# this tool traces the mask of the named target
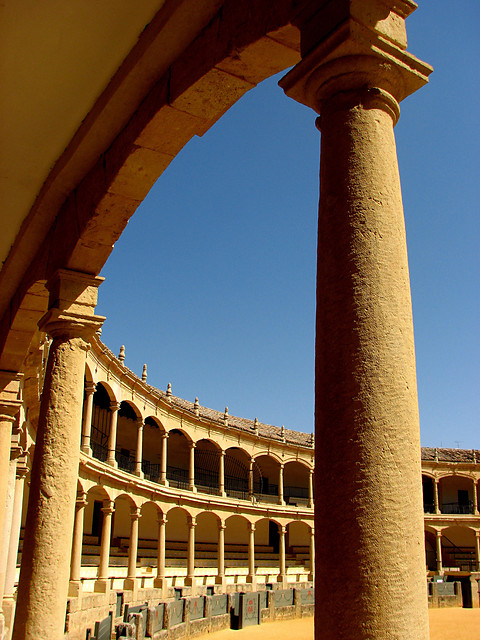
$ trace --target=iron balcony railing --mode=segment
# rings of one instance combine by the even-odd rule
[[[442,503],[441,508],[441,514],[470,514],[474,513],[473,505],[473,501],[469,501],[469,503],[465,504],[456,502],[448,503]]]
[[[108,448],[96,442],[92,441],[91,442],[92,456],[99,460],[103,462],[106,462],[108,455]]]

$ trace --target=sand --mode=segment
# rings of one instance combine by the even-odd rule
[[[430,640],[480,640],[480,609],[469,609],[454,608],[450,609],[429,609],[430,627]],[[252,626],[240,631],[226,630],[209,635],[209,640],[292,640],[308,640],[313,637],[313,618],[305,618],[296,620],[289,620],[281,622],[265,623],[260,626]]]

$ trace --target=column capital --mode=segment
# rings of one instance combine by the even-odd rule
[[[474,530],[475,534],[476,537],[479,538],[480,538],[480,530]]]
[[[196,443],[192,441],[188,443],[190,444],[189,445],[190,449],[195,449],[196,447]]]
[[[110,402],[110,407],[109,407],[111,412],[115,412],[119,410],[120,406],[120,403],[115,400]]]
[[[130,517],[132,521],[139,520],[141,517],[141,508],[137,507],[131,507],[130,510]]]
[[[219,530],[225,530],[226,528],[226,524],[223,522],[218,522],[218,526],[217,524]]]
[[[169,433],[165,431],[165,433],[164,431],[161,435],[161,437],[164,439],[168,439],[169,435]]]
[[[58,269],[49,279],[46,284],[49,294],[49,308],[47,312],[40,320],[38,324],[39,328],[54,338],[60,336],[65,336],[69,338],[82,338],[87,341],[100,329],[105,319],[104,317],[94,315],[97,298],[98,288],[104,279],[83,273],[65,269]]]
[[[302,28],[302,59],[279,83],[287,95],[320,113],[326,101],[344,92],[359,92],[356,103],[379,98],[369,90],[380,90],[384,96],[389,95],[395,102],[399,102],[425,84],[432,69],[428,64],[422,62],[406,51],[405,19],[412,9],[412,3],[387,0],[376,4],[368,3],[368,9],[361,0],[337,0],[335,16],[342,15],[335,22],[321,11]]]
[[[255,532],[256,528],[256,527],[255,523],[249,523],[249,528],[250,532]]]
[[[103,502],[103,506],[101,510],[105,515],[111,515],[114,513],[115,509],[114,501],[110,500],[104,500]]]
[[[162,514],[158,514],[157,519],[157,523],[160,525],[164,526],[167,524],[168,520],[166,516]]]
[[[75,506],[76,510],[82,509],[86,507],[88,503],[87,499],[86,498],[86,493],[82,491],[77,493],[77,497],[76,499]]]
[[[285,535],[286,533],[287,527],[284,525],[279,525],[279,531],[281,535]]]
[[[20,393],[20,384],[24,374],[12,371],[6,371],[2,370],[0,373],[0,420],[13,423],[15,420],[21,404]]]
[[[139,428],[139,429],[144,427],[144,421],[142,417],[138,417],[136,420],[137,428]]]
[[[195,528],[197,524],[196,517],[194,516],[189,516],[188,519],[188,523],[190,528]]]
[[[86,382],[85,387],[85,391],[87,395],[87,396],[92,394],[95,392],[96,388],[96,383],[94,382]]]

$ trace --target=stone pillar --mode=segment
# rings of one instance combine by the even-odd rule
[[[415,5],[386,0],[380,3],[337,0],[334,14],[326,12],[320,27],[320,18],[301,26],[302,50],[309,53],[279,82],[289,96],[315,109],[320,115],[321,147],[317,282],[315,437],[316,451],[316,601],[315,624],[317,640],[378,640],[393,636],[398,640],[425,640],[429,637],[425,570],[419,426],[412,313],[402,201],[393,127],[399,116],[399,102],[426,82],[431,68],[407,53],[404,19]]]
[[[440,509],[439,500],[439,479],[435,478],[434,479],[434,487],[433,485],[434,493],[434,510],[435,514],[439,514],[441,513]]]
[[[254,589],[256,581],[255,570],[255,530],[256,528],[254,523],[249,523],[249,534],[248,557],[248,573],[246,579],[247,582],[253,584],[252,589]]]
[[[92,451],[90,443],[91,428],[92,424],[93,402],[93,396],[95,391],[96,385],[95,383],[87,383],[85,386],[85,391],[86,397],[84,405],[81,450],[88,455],[92,455]]]
[[[225,482],[224,469],[225,451],[221,450],[223,451],[220,451],[219,462],[219,494],[220,496],[224,496],[226,495],[225,490]]]
[[[477,481],[474,477],[473,482],[473,511],[474,515],[479,515],[478,504],[478,486]]]
[[[14,504],[16,472],[16,459],[11,459],[7,467],[4,472],[8,479],[5,503],[4,520],[3,530],[0,534],[0,604],[3,601],[5,578],[7,564],[8,550],[11,532]]]
[[[164,485],[168,486],[167,475],[167,470],[168,448],[168,433],[166,432],[162,434],[162,441],[161,462],[161,466],[160,483]]]
[[[136,578],[137,572],[138,536],[139,520],[141,516],[140,509],[136,507],[132,507],[130,512],[131,522],[129,544],[127,577],[124,581],[124,589],[136,591],[137,582]]]
[[[255,459],[251,458],[249,464],[248,486],[249,495],[250,499],[253,499],[254,493],[254,479],[253,470],[254,460]]]
[[[222,522],[218,522],[218,535],[217,558],[217,575],[215,580],[216,584],[225,585],[225,564],[224,549],[225,531],[226,525]]]
[[[118,466],[115,455],[116,451],[117,424],[118,422],[118,411],[120,407],[120,403],[113,401],[110,404],[110,425],[108,441],[108,448],[107,463],[113,467],[117,468]]]
[[[23,459],[22,463],[17,462],[16,471],[15,491],[9,544],[5,577],[3,604],[6,626],[11,629],[13,623],[15,604],[15,588],[16,570],[22,515],[25,479],[28,470]],[[7,638],[11,636],[7,635]]]
[[[314,470],[310,468],[309,472],[308,497],[308,508],[313,508],[314,503],[313,500],[313,480]]]
[[[138,477],[143,478],[144,476],[142,469],[143,447],[143,434],[144,424],[142,418],[137,418],[137,441],[136,452],[135,473]]]
[[[162,514],[158,514],[158,535],[157,558],[157,575],[154,581],[154,587],[164,589],[166,585],[165,578],[165,563],[166,531],[167,518]]]
[[[310,565],[310,570],[309,574],[308,579],[312,581],[314,580],[315,570],[315,537],[314,528],[312,525],[310,532],[310,543],[309,547]]]
[[[441,530],[436,530],[436,552],[437,570],[438,574],[443,572],[442,556],[442,534]]]
[[[194,442],[190,442],[189,445],[189,490],[196,491],[195,482],[195,451],[196,445]]]
[[[15,491],[11,530],[6,569],[4,598],[13,600],[16,568],[18,553],[19,540],[21,524],[25,480],[27,469],[25,465],[17,464],[15,487]]]
[[[284,465],[280,463],[279,468],[278,490],[278,501],[280,505],[284,505],[285,504],[284,499]]]
[[[21,405],[20,392],[20,387],[21,375],[14,372],[0,371],[0,481],[0,542],[1,544],[6,518],[9,475],[7,469],[9,468],[12,436],[12,426],[15,421]],[[2,598],[0,597],[0,631],[2,631],[3,623],[2,602]],[[2,575],[0,581],[0,596],[3,595],[3,580],[4,576]]]
[[[480,573],[480,530],[475,530],[475,543],[476,565],[476,571]]]
[[[87,504],[85,493],[83,491],[77,495],[77,500],[75,504],[75,514],[73,535],[71,561],[69,590],[68,595],[72,597],[78,597],[81,593],[81,566],[83,539],[84,519],[84,510]]]
[[[112,516],[115,510],[114,502],[110,500],[104,500],[102,509],[103,515],[103,522],[101,536],[100,561],[98,570],[97,579],[94,586],[94,590],[100,592],[107,592],[109,588],[109,570],[110,548],[112,528]]]
[[[279,525],[279,532],[280,536],[279,541],[279,573],[277,581],[282,583],[285,588],[287,582],[286,569],[286,549],[285,545],[286,527],[282,525]]]
[[[32,468],[28,509],[25,529],[28,533],[24,542],[18,592],[13,639],[44,638],[59,640],[64,637],[65,605],[68,592],[73,529],[80,451],[86,354],[90,338],[102,325],[104,318],[94,315],[98,286],[104,279],[72,271],[58,270],[46,284],[49,294],[49,309],[39,323],[39,328],[52,337],[42,393]]]
[[[188,522],[189,531],[188,532],[187,559],[187,575],[185,581],[186,585],[194,587],[195,585],[195,537],[196,517],[189,517]]]

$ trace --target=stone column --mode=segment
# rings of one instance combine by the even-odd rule
[[[310,570],[308,578],[310,581],[314,581],[315,567],[315,539],[314,528],[312,525],[310,532],[310,543],[309,548],[310,554],[309,552],[310,558]]]
[[[251,457],[249,465],[248,486],[249,495],[250,499],[253,499],[254,493],[254,478],[253,471],[254,459],[252,458]]]
[[[220,451],[219,462],[219,494],[220,496],[224,496],[226,495],[225,490],[225,482],[224,469],[225,451],[221,450],[223,451]]]
[[[314,503],[313,500],[313,480],[314,470],[310,468],[309,472],[308,497],[308,508],[313,508]]]
[[[279,467],[278,486],[278,501],[280,505],[284,505],[285,504],[284,499],[284,465],[280,463]]]
[[[195,482],[195,451],[196,445],[194,442],[190,442],[189,445],[189,490],[196,491]]]
[[[118,411],[120,407],[120,403],[113,401],[110,404],[110,425],[108,441],[108,448],[107,463],[113,467],[117,468],[118,466],[115,455],[116,451],[117,424],[118,422]]]
[[[3,472],[8,477],[6,498],[5,502],[4,523],[3,530],[0,534],[0,602],[3,597],[3,593],[9,542],[10,538],[14,504],[16,472],[16,459],[10,459],[7,468]]]
[[[480,573],[480,530],[475,530],[475,542],[476,564],[476,571]]]
[[[129,544],[127,577],[124,581],[124,589],[136,591],[137,582],[136,578],[137,572],[138,536],[139,520],[141,516],[140,509],[136,507],[132,507],[130,513],[131,520]]]
[[[224,549],[225,531],[226,525],[222,522],[218,522],[218,535],[217,558],[217,569],[218,567],[217,575],[215,580],[216,584],[225,585],[225,564]]]
[[[137,441],[136,452],[135,473],[138,477],[143,478],[144,476],[142,469],[143,447],[143,434],[144,424],[142,418],[137,418]]]
[[[473,482],[473,511],[474,515],[479,515],[478,504],[478,486],[477,481],[474,477]]]
[[[75,505],[75,514],[73,536],[71,561],[70,576],[69,591],[68,595],[72,597],[78,597],[81,593],[81,566],[83,539],[84,519],[84,511],[87,504],[85,493],[81,492],[77,497]]]
[[[436,550],[437,570],[438,574],[443,572],[442,556],[442,534],[441,530],[436,530]]]
[[[248,556],[248,573],[246,579],[247,583],[251,583],[253,585],[252,588],[253,590],[256,582],[255,569],[255,530],[256,528],[254,523],[249,523],[249,533]]]
[[[12,435],[12,426],[15,421],[21,405],[20,394],[20,385],[21,375],[14,372],[0,371],[0,471],[0,513],[0,543],[5,524],[9,475],[7,471],[9,467]],[[0,598],[0,631],[3,625],[2,602]],[[3,580],[0,589],[3,587]]]
[[[285,545],[286,527],[280,524],[279,528],[279,532],[280,536],[279,541],[279,573],[277,581],[282,583],[285,587],[287,581],[286,570],[286,550]]]
[[[24,491],[25,478],[28,470],[24,459],[21,463],[18,460],[16,470],[15,493],[13,507],[13,511],[5,577],[3,604],[6,626],[11,629],[13,623],[15,604],[15,589],[16,569],[20,534]]]
[[[166,532],[167,518],[162,514],[158,514],[158,535],[157,558],[157,575],[154,581],[154,587],[164,589],[166,585],[165,578],[165,564]]]
[[[96,385],[95,383],[87,383],[85,386],[85,391],[86,397],[84,406],[81,450],[88,455],[92,455],[92,451],[90,443],[91,428],[92,424],[93,402],[93,396],[95,391]]]
[[[412,315],[403,209],[393,128],[399,116],[399,102],[426,82],[431,68],[406,52],[405,17],[414,7],[413,3],[398,5],[392,0],[365,3],[337,0],[334,14],[326,12],[320,27],[320,18],[301,26],[302,50],[310,53],[279,82],[289,96],[313,108],[322,116],[317,122],[321,131],[320,195],[318,228],[315,433],[316,455],[316,601],[315,624],[317,640],[378,640],[393,636],[398,640],[425,640],[429,638],[425,570],[419,426]]]
[[[164,485],[168,486],[167,475],[167,469],[168,447],[168,433],[166,432],[162,434],[162,441],[161,462],[161,466],[160,483]]]
[[[187,561],[187,575],[185,581],[185,585],[195,587],[195,537],[196,517],[189,517],[188,522],[189,532],[188,530]]]
[[[97,579],[94,586],[94,590],[100,592],[107,592],[109,588],[109,582],[108,584],[109,574],[110,547],[112,528],[112,516],[115,510],[114,502],[110,500],[104,500],[102,509],[103,515],[103,522],[101,536],[100,561],[99,564]]]
[[[59,640],[64,637],[65,605],[68,592],[73,529],[80,451],[86,354],[91,336],[101,327],[104,318],[94,315],[98,286],[104,279],[72,271],[58,270],[47,283],[49,294],[49,309],[39,323],[39,328],[52,337],[42,393],[32,468],[28,509],[25,529],[28,533],[24,541],[13,636],[14,640],[29,638],[45,638]]]
[[[439,514],[441,513],[440,509],[439,500],[439,479],[435,478],[434,479],[434,487],[433,485],[434,493],[434,508],[435,514]]]
[[[4,599],[13,599],[14,595],[14,590],[16,567],[18,552],[19,540],[21,525],[25,478],[27,471],[25,464],[17,464],[13,510],[11,532],[8,552],[5,582],[5,591]]]

